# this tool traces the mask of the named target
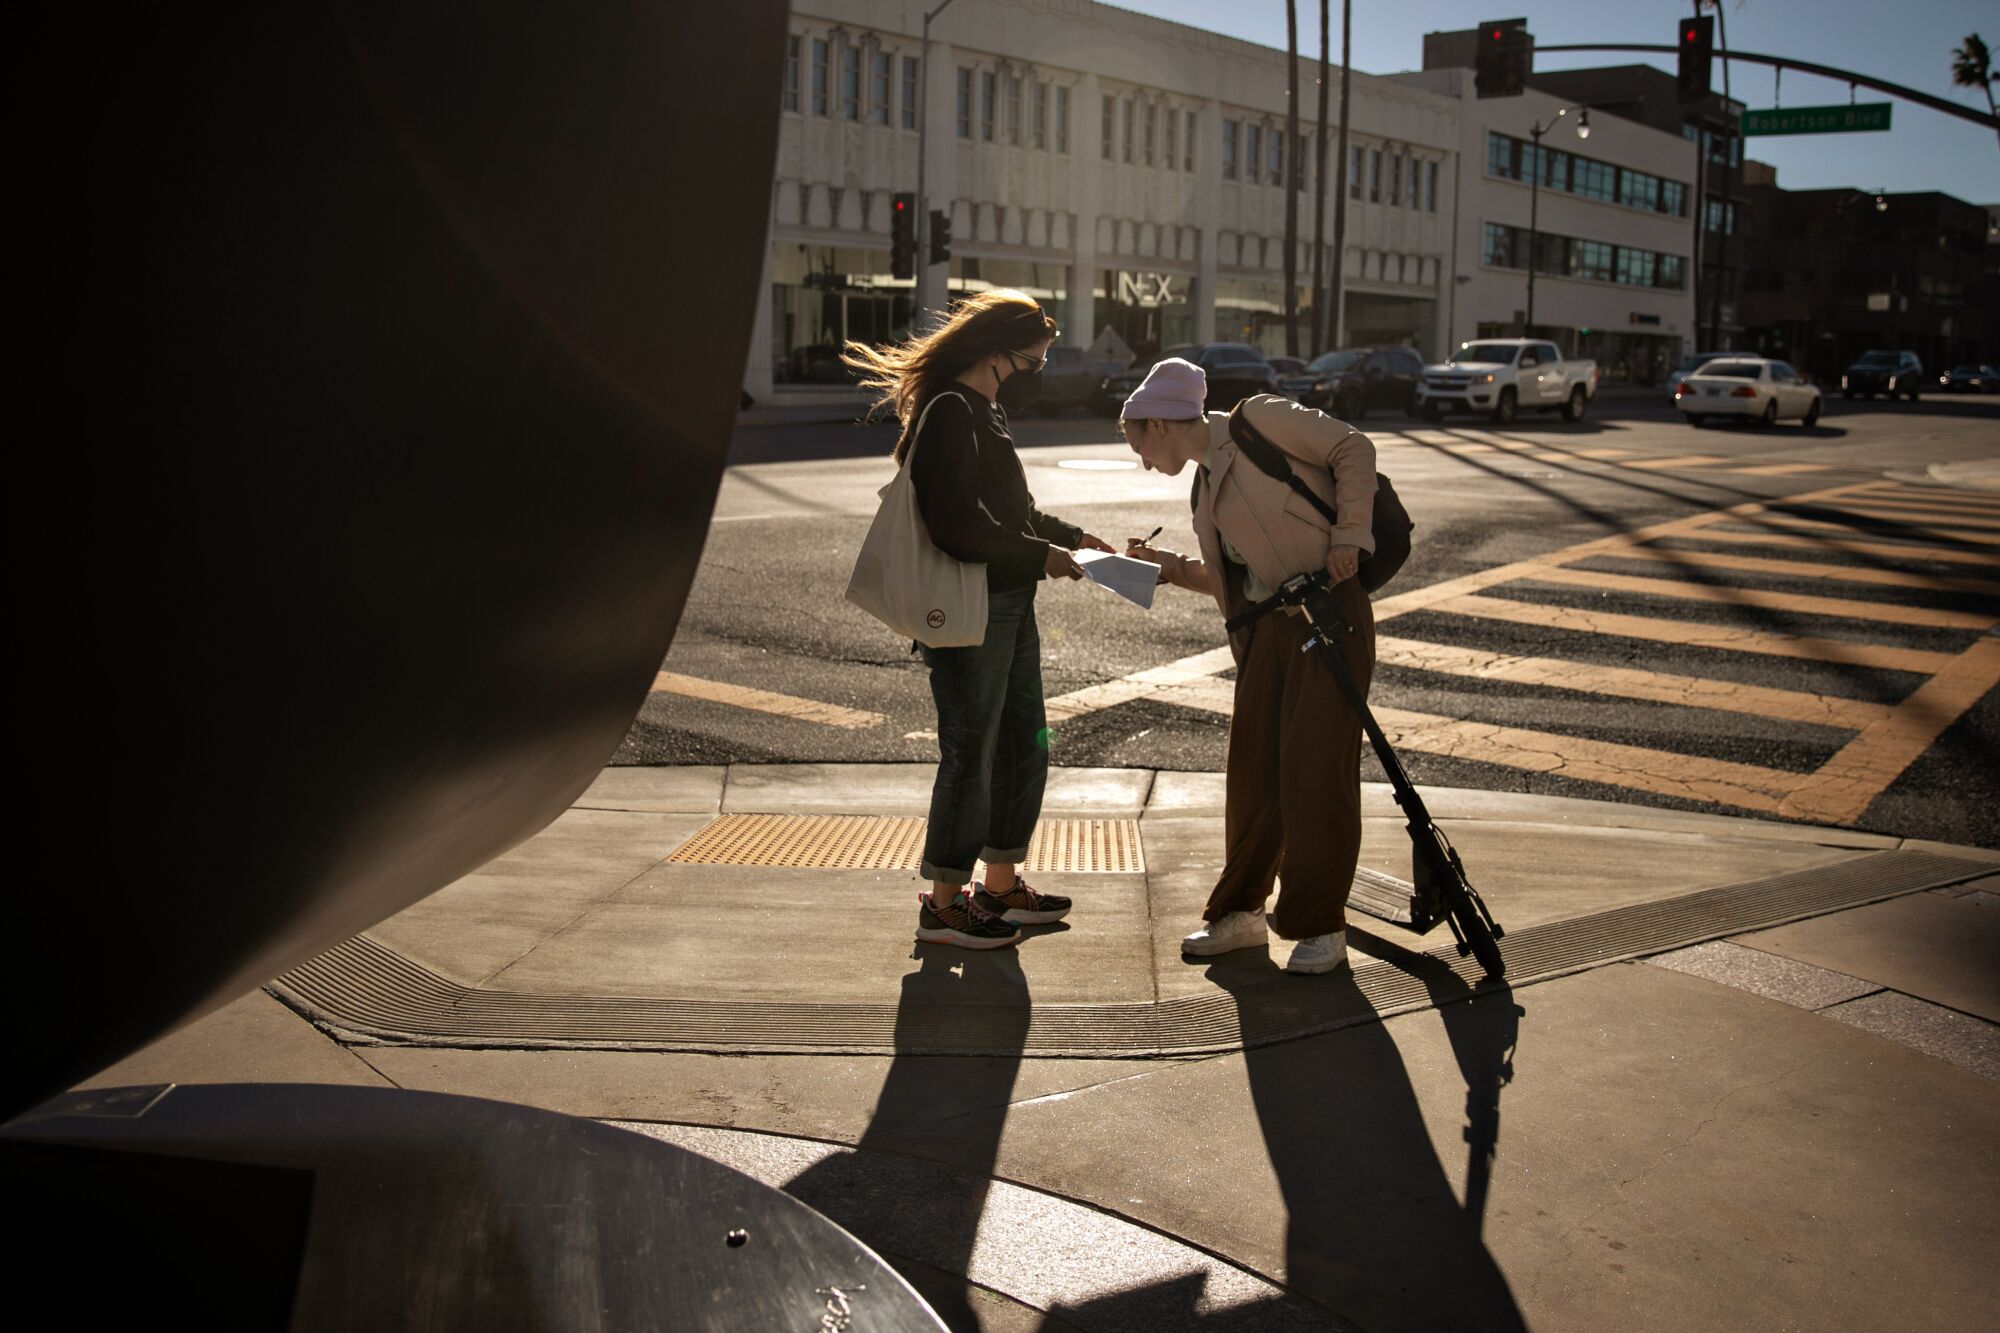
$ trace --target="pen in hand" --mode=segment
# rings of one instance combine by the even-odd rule
[[[1144,546],[1151,544],[1149,543],[1163,532],[1163,527],[1157,527],[1146,537],[1136,544]]]

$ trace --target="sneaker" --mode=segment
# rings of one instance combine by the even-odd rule
[[[1182,942],[1182,953],[1197,956],[1212,956],[1244,948],[1266,944],[1268,936],[1265,913],[1260,910],[1252,912],[1232,912],[1185,937]]]
[[[1297,942],[1286,966],[1286,971],[1297,974],[1322,974],[1347,964],[1347,960],[1344,931],[1303,938]]]
[[[1010,890],[996,895],[982,888],[974,893],[973,900],[977,907],[1008,922],[1026,925],[1048,924],[1061,920],[1071,910],[1072,902],[1068,897],[1035,891],[1018,874]]]
[[[944,907],[934,907],[927,891],[920,895],[919,921],[914,938],[921,942],[949,944],[972,949],[990,949],[1014,944],[1020,937],[1020,931],[997,916],[982,909],[963,891]]]

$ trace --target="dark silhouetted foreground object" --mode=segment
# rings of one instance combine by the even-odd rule
[[[65,1097],[0,1136],[0,1173],[14,1215],[36,1219],[16,1253],[20,1272],[45,1279],[67,1274],[65,1317],[95,1328],[146,1326],[169,1314],[180,1327],[325,1331],[415,1328],[506,1330],[815,1329],[829,1308],[848,1307],[856,1329],[932,1331],[940,1327],[904,1280],[851,1236],[797,1200],[689,1151],[586,1120],[480,1099],[382,1089],[227,1084],[196,1087],[124,1089]]]

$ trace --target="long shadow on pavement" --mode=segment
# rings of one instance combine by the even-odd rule
[[[1367,952],[1390,952],[1432,991],[1467,1086],[1469,1168],[1463,1205],[1433,1144],[1404,1062],[1384,1023],[1371,1022],[1312,1040],[1250,1046],[1243,1055],[1256,1115],[1288,1211],[1285,1283],[1365,1328],[1506,1330],[1526,1328],[1509,1286],[1482,1240],[1484,1211],[1499,1123],[1499,1089],[1508,1081],[1521,1011],[1505,987],[1467,1004],[1468,987],[1439,962],[1349,930]],[[1283,976],[1263,951],[1246,951],[1216,961],[1207,975],[1235,999],[1246,1034],[1263,1027],[1259,1013],[1291,987],[1355,987],[1351,970],[1312,980]]]
[[[894,1035],[895,1052],[869,1123],[856,1145],[860,1152],[830,1158],[785,1184],[786,1193],[853,1228],[864,1242],[875,1243],[857,1221],[871,1212],[871,1148],[889,1154],[926,1156],[951,1163],[966,1186],[963,1192],[910,1197],[900,1203],[901,1228],[919,1227],[928,1240],[920,1265],[901,1270],[953,1331],[981,1329],[963,1274],[968,1271],[1020,1065],[1031,1014],[1028,983],[1016,948],[976,952],[944,946],[917,944],[918,967],[903,978]],[[939,1059],[968,1049],[1005,1053]],[[1002,1115],[965,1114],[998,1108]]]

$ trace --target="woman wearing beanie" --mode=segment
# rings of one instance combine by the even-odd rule
[[[984,949],[1010,945],[1020,938],[1019,924],[1054,923],[1071,909],[1070,899],[1034,890],[1017,874],[1039,816],[1049,760],[1034,598],[1042,578],[1081,578],[1074,549],[1111,550],[1103,541],[1036,508],[1007,427],[1008,414],[1034,403],[1056,327],[1031,296],[1000,289],[968,297],[935,332],[886,348],[848,342],[843,360],[867,374],[861,382],[893,406],[903,425],[893,456],[908,467],[931,542],[955,560],[986,565],[989,619],[983,643],[975,646],[922,650],[937,711],[940,760],[931,801],[921,872],[932,884],[921,898],[916,939]],[[987,863],[982,888],[966,894],[977,859]]]
[[[1308,623],[1292,607],[1260,617],[1230,638],[1237,669],[1226,769],[1226,861],[1203,915],[1206,924],[1183,940],[1184,953],[1204,957],[1264,944],[1269,930],[1296,942],[1286,970],[1319,974],[1345,964],[1344,915],[1360,848],[1360,723],[1326,665],[1305,651]],[[1160,564],[1162,581],[1215,597],[1225,619],[1270,596],[1288,577],[1324,568],[1334,582],[1334,597],[1353,632],[1342,639],[1342,650],[1364,693],[1373,674],[1374,634],[1371,606],[1355,574],[1362,554],[1371,553],[1376,451],[1365,435],[1319,412],[1274,395],[1253,395],[1238,408],[1249,425],[1286,455],[1296,476],[1333,508],[1338,524],[1238,452],[1226,413],[1204,413],[1205,374],[1187,360],[1160,361],[1124,406],[1120,430],[1146,467],[1172,476],[1197,463],[1194,521],[1199,560],[1132,541],[1126,554]],[[1267,925],[1264,907],[1276,875],[1283,883]]]

